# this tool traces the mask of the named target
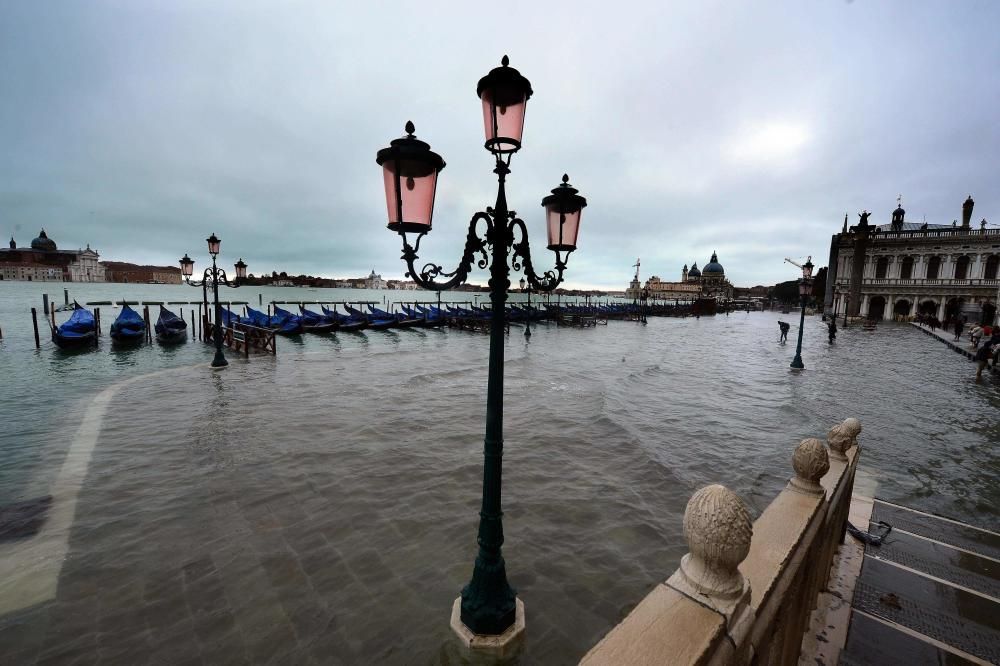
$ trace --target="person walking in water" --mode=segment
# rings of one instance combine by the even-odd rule
[[[831,344],[835,341],[837,333],[837,327],[836,323],[835,318],[832,318],[827,322],[828,328],[829,343]]]
[[[781,332],[779,342],[784,343],[787,341],[787,336],[790,329],[790,324],[779,320],[778,324]]]
[[[956,317],[954,325],[954,341],[959,341],[964,325],[963,319]]]
[[[983,341],[982,346],[978,350],[974,358],[977,363],[977,369],[975,381],[979,384],[982,380],[982,373],[997,350],[1000,349],[1000,335],[995,335],[990,338]]]

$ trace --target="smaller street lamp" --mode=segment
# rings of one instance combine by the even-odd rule
[[[203,300],[206,312],[208,307],[207,296],[207,287],[210,283],[213,287],[214,305],[214,340],[216,351],[215,356],[211,364],[213,368],[226,367],[228,363],[222,350],[221,306],[218,291],[219,284],[233,288],[240,287],[239,282],[246,277],[247,265],[241,258],[235,265],[236,279],[229,281],[224,270],[217,266],[216,260],[221,248],[221,240],[214,233],[206,240],[212,259],[212,267],[205,270],[202,281],[191,281],[195,262],[186,253],[179,261],[183,278],[188,285],[203,287]]]
[[[530,338],[531,336],[530,323],[531,315],[531,309],[530,296],[531,292],[530,287],[523,276],[519,281],[520,287],[522,291],[527,293],[527,309],[525,333],[525,337]]]
[[[801,352],[804,324],[804,318],[806,307],[811,290],[812,284],[812,274],[813,266],[810,255],[802,266],[802,277],[799,283],[799,289],[801,300],[801,305],[800,324],[796,352],[795,356],[789,367],[794,369],[804,369],[804,365],[801,356]]]

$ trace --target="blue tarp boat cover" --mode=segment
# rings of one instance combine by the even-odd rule
[[[186,330],[187,326],[186,322],[176,315],[161,305],[159,315],[155,327],[155,332],[159,335],[175,334]]]
[[[112,325],[110,331],[112,336],[131,337],[137,337],[145,333],[145,321],[141,315],[126,304],[123,304],[122,310]]]
[[[59,334],[65,337],[77,337],[89,334],[95,332],[96,328],[94,316],[89,310],[77,305],[72,316],[64,323],[57,327]]]

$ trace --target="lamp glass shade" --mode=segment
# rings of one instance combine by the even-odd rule
[[[522,277],[519,282],[520,287],[522,291],[524,291],[526,287],[526,282],[525,278]]]
[[[564,213],[559,205],[551,205],[546,207],[546,211],[548,235],[548,249],[556,251],[570,251],[575,250],[577,243],[577,238],[582,210],[578,209],[574,212]]]
[[[485,147],[494,154],[507,154],[515,152],[521,148],[526,103],[532,94],[530,82],[515,69],[509,66],[509,57],[504,56],[499,67],[495,68],[479,81],[477,88],[477,94],[481,101],[486,142]]]
[[[483,113],[486,147],[495,154],[503,154],[515,152],[521,147],[527,99],[523,92],[508,88],[498,88],[484,90],[481,97]]]
[[[215,236],[214,232],[206,241],[208,245],[208,249],[210,254],[214,255],[218,255],[220,251],[221,244],[221,240]]]
[[[576,248],[579,225],[583,208],[587,205],[586,199],[579,195],[578,191],[570,185],[568,175],[564,174],[560,185],[552,190],[550,195],[543,198],[542,205],[546,211],[546,222],[548,234],[548,249],[555,251],[572,251]]]
[[[800,296],[809,296],[811,289],[811,283],[807,280],[802,280],[799,286]]]
[[[802,266],[803,278],[807,279],[811,278],[814,265],[812,264],[811,259],[807,259],[807,262]]]
[[[183,277],[190,277],[193,273],[194,261],[189,258],[186,253],[179,261]]]
[[[437,179],[437,175],[445,166],[444,160],[430,149],[430,145],[416,138],[414,124],[408,121],[405,126],[406,136],[390,141],[390,146],[378,151],[375,161],[382,167],[388,217],[388,229],[402,233],[409,232],[426,233],[431,229]]]
[[[400,160],[386,162],[382,165],[386,198],[389,228],[410,231],[426,232],[431,229],[437,177],[437,170],[429,167],[426,163]]]
[[[247,264],[241,259],[234,264],[237,279],[242,279],[246,278],[247,272]]]

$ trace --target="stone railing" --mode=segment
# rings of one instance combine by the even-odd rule
[[[865,278],[861,281],[863,286],[915,286],[919,287],[932,286],[959,287],[985,287],[994,289],[1000,286],[1000,279],[978,278],[968,279],[946,278]],[[839,286],[848,285],[850,281],[848,278],[838,278],[835,283]]]
[[[608,664],[788,664],[797,662],[803,634],[819,593],[825,585],[833,556],[844,537],[858,458],[856,439],[862,427],[853,417],[832,428],[827,436],[828,449],[820,439],[804,439],[792,453],[793,478],[752,525],[746,507],[737,495],[719,484],[698,489],[687,505],[682,526],[690,550],[672,576],[654,588],[621,623],[611,630],[580,662],[588,666]]]

